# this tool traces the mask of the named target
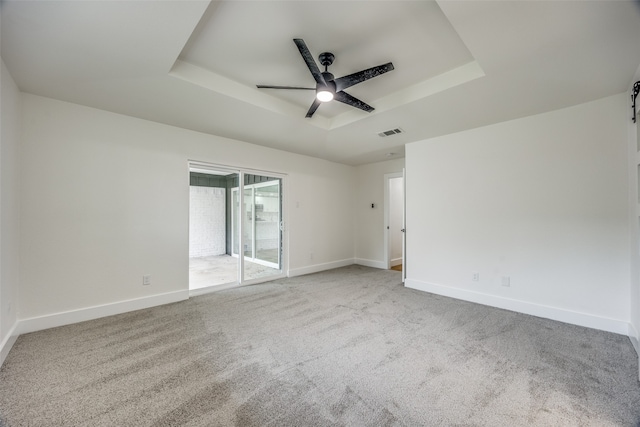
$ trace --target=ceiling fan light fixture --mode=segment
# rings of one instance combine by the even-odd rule
[[[316,97],[319,101],[324,102],[328,102],[334,99],[334,95],[331,91],[327,90],[321,90],[317,92]]]
[[[304,61],[316,82],[316,97],[306,114],[305,118],[311,118],[321,103],[325,103],[334,100],[351,106],[367,112],[372,112],[374,108],[362,101],[343,91],[354,85],[378,76],[394,69],[392,62],[370,68],[335,79],[334,75],[328,71],[328,66],[332,65],[335,57],[332,53],[328,52],[321,53],[318,58],[322,66],[324,66],[324,71],[321,72],[312,55],[305,43],[303,39],[293,39]],[[314,90],[314,88],[305,87],[289,86],[255,85],[260,89],[281,89]]]

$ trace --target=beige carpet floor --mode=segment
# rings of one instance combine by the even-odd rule
[[[20,336],[0,372],[0,425],[23,426],[637,426],[640,421],[640,392],[637,359],[628,337],[565,324],[446,298],[403,288],[399,272],[355,266],[204,295],[182,302]]]

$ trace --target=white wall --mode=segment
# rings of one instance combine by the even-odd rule
[[[628,109],[628,118],[627,122],[628,126],[629,190],[629,221],[630,237],[629,241],[630,259],[630,320],[629,335],[634,346],[640,356],[640,245],[639,223],[640,219],[640,205],[638,193],[638,164],[640,164],[640,157],[638,147],[640,147],[640,115],[638,115],[636,123],[632,122],[632,111]],[[640,80],[640,66],[634,76],[628,95],[629,97],[633,92],[633,83]],[[640,96],[636,100],[636,109],[640,112]]]
[[[291,275],[353,263],[353,167],[266,148],[32,95],[24,94],[22,99],[24,130],[22,143],[21,188],[22,194],[21,299],[19,316],[22,332],[133,308],[184,298],[188,295],[188,251],[189,159],[289,174],[285,205],[290,217],[286,225],[290,253],[289,266]],[[144,273],[152,276],[151,286],[141,286]]]
[[[378,266],[384,262],[384,174],[403,171],[404,159],[350,167],[36,96],[22,94],[23,128],[20,169],[22,216],[19,314],[24,332],[81,319],[64,313],[112,314],[111,304],[140,300],[160,302],[186,297],[188,286],[188,159],[287,173],[289,187],[285,199],[291,276],[347,264],[353,261]],[[407,147],[408,286],[616,332],[638,316],[636,306],[629,307],[629,296],[638,297],[638,290],[630,288],[627,148],[628,95],[620,95],[575,107],[412,144]],[[6,281],[7,266],[17,259],[18,194],[11,174],[18,174],[18,106],[20,95],[3,67],[1,211],[2,215],[2,323],[0,329],[4,335],[17,319],[6,310],[7,293],[16,305],[18,272],[8,270],[15,281]],[[141,286],[142,274],[152,274],[152,286]],[[499,286],[502,275],[511,277],[511,288]],[[472,271],[480,272],[480,282],[471,282]]]
[[[226,254],[226,189],[212,187],[190,186],[189,235],[189,257],[204,257]]]
[[[627,334],[630,317],[627,150],[627,121],[629,117],[627,95],[622,94],[565,109],[410,144],[406,147],[407,201],[407,285],[419,289],[591,327]],[[503,276],[510,277],[510,287],[501,286]],[[480,281],[472,282],[472,272],[480,272]]]
[[[399,265],[402,261],[402,237],[404,202],[404,191],[403,178],[391,178],[389,182],[389,245],[391,265]]]
[[[405,160],[403,158],[358,166],[356,168],[356,186],[357,190],[355,212],[355,253],[357,263],[379,268],[387,268],[384,264],[385,257],[384,252],[384,200],[385,174],[402,172]],[[371,203],[375,203],[375,208],[371,208]]]
[[[17,312],[19,275],[18,267],[19,261],[19,230],[20,226],[18,180],[19,147],[20,133],[20,92],[2,61],[0,73],[0,93],[1,97],[0,110],[0,259],[0,364],[1,364],[16,338],[12,335],[17,319]]]

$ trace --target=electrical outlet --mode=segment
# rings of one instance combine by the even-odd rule
[[[472,280],[475,282],[478,282],[479,280],[479,273],[477,272],[473,272],[472,276]]]
[[[143,285],[150,285],[151,283],[151,275],[143,275]]]
[[[510,277],[508,276],[502,276],[501,283],[503,287],[510,287]]]

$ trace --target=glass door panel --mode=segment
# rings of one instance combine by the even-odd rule
[[[267,264],[273,268],[278,268],[280,263],[280,247],[279,243],[280,235],[280,199],[279,182],[277,181],[264,186],[255,187],[255,213],[256,217],[255,228],[255,237],[256,247],[255,258]]]
[[[230,246],[232,255],[238,259],[238,266],[243,275],[237,279],[242,283],[248,281],[280,275],[283,271],[282,260],[282,179],[273,177],[247,174],[242,174],[239,179],[244,181],[244,185],[240,188],[235,186],[229,190],[230,194],[231,239]]]
[[[267,176],[247,175],[245,179],[245,211],[247,215],[245,219],[245,244],[244,279],[248,280],[267,277],[273,275],[279,275],[282,271],[282,265],[281,254],[282,250],[281,213],[282,196],[281,189],[281,179]]]

